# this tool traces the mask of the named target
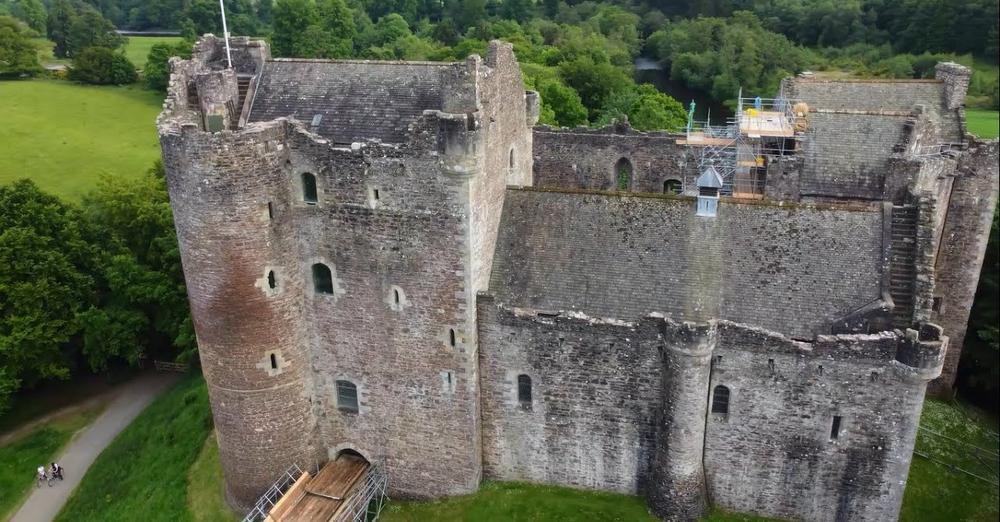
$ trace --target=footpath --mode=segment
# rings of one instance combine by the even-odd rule
[[[179,378],[178,374],[148,374],[139,377],[121,387],[101,415],[96,418],[93,423],[75,436],[56,460],[65,470],[65,480],[52,482],[52,486],[33,487],[31,495],[12,518],[10,522],[50,522],[55,518],[79,483],[89,467],[104,448],[108,446],[115,437],[137,417],[142,410]],[[33,473],[34,469],[27,469],[25,473]]]

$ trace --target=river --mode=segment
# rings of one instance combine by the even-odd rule
[[[691,100],[696,102],[695,120],[706,120],[710,108],[713,122],[721,124],[725,118],[731,117],[734,113],[729,108],[712,98],[705,92],[689,88],[681,83],[670,79],[669,72],[657,61],[647,57],[638,57],[635,62],[635,71],[634,75],[636,83],[649,83],[653,85],[659,90],[680,101],[687,111]]]

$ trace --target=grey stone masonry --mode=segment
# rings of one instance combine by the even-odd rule
[[[232,68],[222,40],[208,34],[195,44],[192,60],[171,59],[171,79],[157,126],[193,321],[216,427],[228,503],[244,511],[293,463],[311,472],[348,450],[385,465],[393,498],[436,498],[475,492],[483,479],[520,480],[641,495],[663,521],[697,521],[712,507],[809,522],[882,521],[897,519],[926,389],[947,394],[954,378],[998,193],[998,144],[965,136],[962,107],[969,71],[954,64],[940,64],[936,80],[904,82],[789,80],[783,93],[811,107],[789,147],[755,152],[764,190],[695,202],[703,151],[677,134],[635,131],[623,125],[590,130],[538,127],[539,94],[526,91],[511,44],[491,41],[485,54],[450,63],[272,59],[265,41],[231,38]]]

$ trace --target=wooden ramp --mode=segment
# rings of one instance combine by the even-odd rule
[[[358,456],[343,453],[334,461],[328,462],[314,477],[305,472],[272,509],[265,522],[329,522],[337,516],[346,502],[365,481],[370,465],[366,460]]]

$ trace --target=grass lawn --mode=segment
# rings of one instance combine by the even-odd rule
[[[1000,137],[1000,112],[996,111],[980,109],[966,109],[966,115],[968,131],[984,139],[992,139]]]
[[[900,518],[901,522],[945,521],[968,522],[995,522],[1000,518],[997,487],[914,454]],[[937,401],[926,401],[921,419],[921,427],[963,442],[959,444],[923,431],[918,436],[916,451],[956,465],[996,481],[996,471],[991,475],[973,454],[974,447],[986,448],[995,454],[999,450],[996,435],[996,420]],[[991,465],[996,466],[995,455]]]
[[[6,520],[21,503],[34,485],[36,468],[41,464],[48,466],[71,438],[73,434],[90,423],[100,413],[100,407],[94,407],[46,424],[5,446],[0,446],[0,520]]]
[[[200,376],[188,376],[158,398],[100,454],[56,519],[61,522],[180,521],[193,519],[187,508],[187,496],[189,471],[200,455],[206,438],[213,428],[205,383]]]
[[[159,43],[167,43],[173,45],[182,40],[182,37],[160,36],[129,36],[128,41],[125,47],[125,53],[128,58],[140,71],[146,63],[148,54],[153,45]]]
[[[0,185],[21,178],[31,178],[44,190],[75,201],[94,186],[97,179],[104,174],[135,178],[143,174],[161,154],[154,122],[162,103],[163,94],[135,87],[86,86],[57,80],[0,81],[0,159]]]
[[[216,438],[213,432],[206,438],[200,454],[188,472],[187,504],[194,522],[235,522],[239,520],[236,514],[229,509],[224,500],[224,484]]]

